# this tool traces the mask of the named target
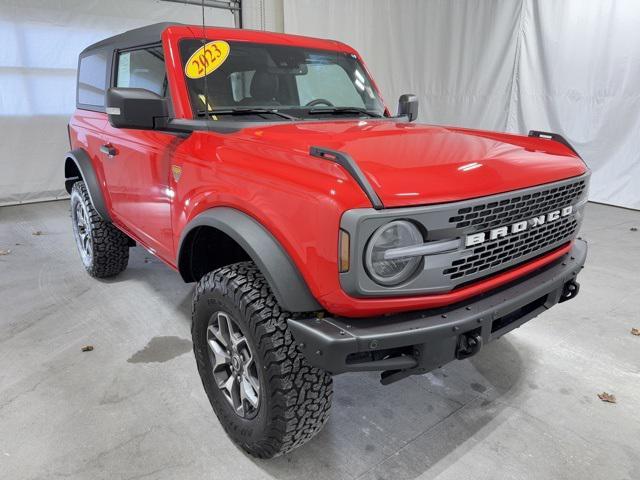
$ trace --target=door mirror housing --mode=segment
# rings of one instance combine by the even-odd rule
[[[404,94],[399,97],[398,112],[398,117],[407,116],[409,123],[417,119],[418,113],[419,102],[417,96],[413,94]]]
[[[143,129],[147,130],[165,128],[169,119],[169,111],[167,99],[145,89],[135,88],[111,88],[107,90],[106,101],[106,112],[108,116],[109,123],[115,128]]]

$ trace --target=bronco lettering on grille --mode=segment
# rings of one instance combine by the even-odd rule
[[[561,209],[557,210],[525,220],[517,222],[507,226],[498,227],[487,232],[482,232],[466,235],[465,247],[469,247],[481,244],[488,240],[495,240],[499,238],[504,237],[521,232],[528,229],[537,227],[546,223],[550,223],[573,213],[573,206],[568,206]]]

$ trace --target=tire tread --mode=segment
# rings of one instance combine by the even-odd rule
[[[84,181],[77,181],[72,188],[72,196],[74,191],[78,194],[85,205],[90,218],[93,250],[93,256],[91,265],[85,267],[90,276],[97,278],[106,278],[114,276],[122,272],[127,268],[129,257],[129,248],[130,242],[129,237],[122,232],[109,222],[105,221],[98,213],[92,203]]]
[[[307,442],[320,431],[328,419],[332,396],[332,377],[326,372],[309,365],[298,348],[287,325],[288,312],[281,310],[265,279],[253,262],[243,262],[220,268],[205,275],[198,284],[194,296],[194,320],[195,316],[195,306],[204,293],[216,291],[229,296],[248,321],[262,360],[264,377],[268,384],[269,402],[269,418],[267,430],[260,441],[250,444],[238,442],[238,438],[222,418],[221,422],[229,435],[248,453],[261,458],[269,458],[286,453]],[[192,324],[192,335],[195,324],[195,320]]]

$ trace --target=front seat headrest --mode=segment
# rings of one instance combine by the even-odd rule
[[[269,101],[273,101],[278,93],[279,83],[279,79],[277,75],[264,71],[256,71],[252,79],[250,87],[250,95],[254,100]]]

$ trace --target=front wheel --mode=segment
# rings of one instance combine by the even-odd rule
[[[194,296],[192,315],[192,332],[195,357],[204,388],[215,413],[230,438],[248,453],[261,458],[270,458],[287,452],[305,443],[321,430],[328,418],[332,394],[332,378],[327,372],[310,366],[298,349],[287,326],[287,313],[281,310],[265,279],[252,262],[243,262],[218,269],[206,275],[199,281]]]

